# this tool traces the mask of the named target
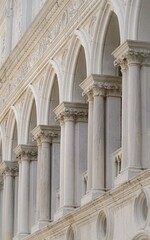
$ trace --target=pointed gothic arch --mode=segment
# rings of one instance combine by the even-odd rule
[[[68,101],[76,101],[83,102],[82,92],[79,86],[79,85],[91,72],[90,63],[91,55],[89,39],[88,38],[84,31],[80,30],[76,30],[73,37],[71,43],[70,41],[70,46],[68,51],[66,63],[66,70],[64,78],[65,80],[63,88],[64,90],[64,99]],[[77,96],[74,95],[77,94]],[[79,79],[78,77],[79,74]]]
[[[114,62],[114,59],[112,55],[112,52],[119,46],[120,42],[120,35],[121,37],[120,31],[118,18],[114,11],[112,7],[112,4],[107,3],[103,5],[103,13],[100,12],[99,17],[98,17],[95,29],[94,38],[92,46],[92,58],[91,62],[92,68],[92,72],[99,74],[112,75],[116,75],[116,74],[113,62]]]
[[[56,106],[58,102],[58,105],[62,98],[61,93],[62,92],[61,89],[63,79],[61,69],[59,65],[56,61],[52,60],[51,59],[50,63],[47,68],[46,74],[45,74],[42,88],[41,93],[41,98],[39,110],[39,116],[40,116],[39,120],[40,124],[45,124],[45,125],[49,124],[50,116],[49,114],[51,101],[52,94],[55,99],[55,103],[53,107],[52,108],[54,111],[54,107],[56,107]],[[57,94],[56,99],[54,96],[53,91],[56,91]],[[54,116],[52,112],[51,112],[53,116]]]
[[[23,105],[23,109],[22,113],[21,118],[20,133],[21,131],[20,139],[20,143],[26,144],[30,142],[31,144],[32,142],[32,136],[31,132],[33,129],[37,124],[37,115],[38,117],[37,110],[37,97],[35,91],[34,93],[32,88],[28,88],[25,95],[25,99]]]
[[[19,127],[19,121],[17,117],[16,111],[14,111],[14,108],[11,108],[9,112],[8,117],[6,128],[6,137],[5,146],[7,146],[7,150],[6,148],[4,154],[4,159],[8,161],[14,161],[16,158],[13,150],[18,144]]]

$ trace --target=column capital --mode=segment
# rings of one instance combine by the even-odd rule
[[[114,64],[115,66],[119,65],[121,66],[127,61],[128,64],[146,64],[150,65],[150,44],[149,42],[145,42],[130,40],[128,40],[122,44],[112,53],[116,60],[115,59]]]
[[[81,121],[86,119],[87,120],[88,111],[88,107],[87,104],[83,103],[67,102],[63,102],[55,108],[54,111],[56,115],[56,120],[59,120],[60,122],[67,121]]]
[[[60,135],[60,126],[54,125],[39,125],[32,130],[33,140],[37,142],[38,146],[39,145],[43,142],[53,142],[51,141],[55,138],[58,138]]]
[[[0,173],[4,176],[14,176],[18,175],[18,171],[19,171],[18,167],[18,163],[15,161],[3,161],[2,163],[1,161],[0,168]]]
[[[14,150],[14,151],[16,155],[17,160],[20,161],[33,161],[37,160],[37,146],[33,145],[23,144],[21,144],[17,146]]]
[[[112,91],[116,92],[114,93],[121,92],[122,86],[122,84],[121,77],[106,75],[104,75],[92,74],[81,83],[80,86],[81,87],[83,91],[83,95],[90,95],[90,98],[95,96],[106,96],[109,91],[114,92]]]

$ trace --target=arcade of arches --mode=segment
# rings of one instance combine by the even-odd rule
[[[0,240],[7,240],[65,240],[83,240],[87,239],[100,240],[115,240],[150,239],[150,100],[149,96],[150,84],[149,78],[150,72],[150,0],[6,0],[0,0],[0,146]]]

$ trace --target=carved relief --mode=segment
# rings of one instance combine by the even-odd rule
[[[90,22],[88,31],[90,38],[91,42],[94,36],[94,33],[96,21],[97,17],[95,15],[93,16],[92,17],[91,22]]]
[[[6,86],[5,91],[1,92],[0,107],[3,105],[8,98],[11,93],[14,92],[19,83],[23,80],[35,64],[40,60],[40,62],[43,55],[47,50],[54,42],[54,41],[63,30],[66,26],[73,18],[78,12],[79,10],[82,6],[87,0],[80,0],[76,1],[74,0],[70,2],[69,2],[65,9],[59,17],[59,19],[57,19],[57,23],[52,22],[51,19],[55,17],[55,13],[60,6],[65,2],[63,1],[57,2],[49,12],[47,9],[47,14],[43,20],[38,28],[34,32],[34,39],[38,38],[40,32],[42,32],[46,25],[48,29],[42,37],[41,39],[32,50],[31,54],[24,61],[21,66],[18,70],[13,77],[9,78],[9,74],[13,71],[14,68],[13,63],[10,67],[7,72],[7,80],[10,83]],[[15,26],[16,32],[20,31],[19,32],[19,36],[21,33],[22,11],[22,7],[20,3],[18,6],[18,2],[17,0],[15,1],[16,11],[16,19],[14,23],[15,24],[16,24],[16,20],[19,25]],[[33,39],[27,43],[25,47],[24,52],[25,53],[30,46],[32,41],[33,44]],[[14,60],[15,66],[17,66],[22,53],[15,59]],[[1,82],[1,88],[3,84],[3,79]],[[49,32],[48,28],[49,29],[51,29]]]

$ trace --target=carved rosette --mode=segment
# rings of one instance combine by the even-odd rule
[[[94,100],[93,99],[94,97],[99,96],[104,96],[102,97],[110,96],[114,96],[121,97],[122,91],[122,85],[121,78],[112,76],[100,75],[92,74],[80,84],[81,89],[82,87],[83,92],[83,96],[87,95],[88,97],[88,101]]]
[[[37,147],[34,145],[25,145],[21,144],[23,145],[18,145],[14,150],[14,151],[16,155],[17,160],[20,161],[36,161],[37,159]]]
[[[19,172],[18,168],[18,164],[17,162],[9,161],[5,161],[1,163],[0,166],[0,171],[1,175],[5,177],[6,176],[11,176],[13,177],[18,176],[18,170]],[[4,181],[0,181],[0,185],[2,182]]]

